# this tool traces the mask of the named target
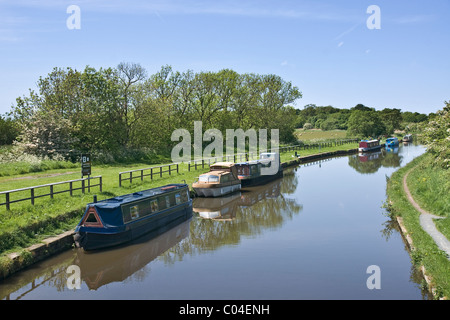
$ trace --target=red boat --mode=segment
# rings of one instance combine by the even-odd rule
[[[379,140],[361,140],[359,144],[359,149],[358,147],[359,152],[366,152],[380,149],[381,147]]]

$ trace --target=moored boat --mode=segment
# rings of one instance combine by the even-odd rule
[[[359,149],[358,147],[359,152],[365,152],[377,150],[381,148],[380,141],[376,139],[372,140],[361,140],[359,143]]]
[[[252,161],[237,163],[236,166],[238,173],[238,177],[241,182],[242,188],[252,186],[263,184],[276,179],[283,176],[283,173],[281,165],[280,158],[278,153],[271,152],[271,153],[266,152],[260,154],[260,159]]]
[[[87,204],[84,214],[76,228],[74,238],[76,246],[88,250],[94,250],[119,245],[128,242],[165,226],[183,222],[192,217],[192,199],[190,199],[188,185],[186,184],[172,184],[168,185]]]
[[[199,176],[198,180],[192,186],[198,196],[207,197],[217,197],[225,195],[232,193],[241,189],[241,182],[238,177],[237,171],[234,163],[230,162],[219,162],[210,166],[210,171],[206,173]]]
[[[387,138],[385,143],[386,147],[392,147],[397,146],[399,145],[399,141],[397,137],[390,137],[392,138]]]
[[[411,142],[413,140],[413,136],[410,134],[408,134],[404,136],[402,140],[404,142]]]

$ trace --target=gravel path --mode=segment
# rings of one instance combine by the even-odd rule
[[[443,217],[438,216],[431,214],[423,209],[416,203],[411,194],[407,185],[407,178],[409,174],[414,168],[407,172],[403,179],[403,187],[406,193],[407,197],[410,202],[420,213],[419,219],[421,227],[432,237],[440,249],[447,253],[447,257],[450,261],[450,242],[436,227],[432,219],[442,219]]]

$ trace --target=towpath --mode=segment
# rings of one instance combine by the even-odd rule
[[[436,227],[434,223],[433,219],[441,219],[444,217],[437,216],[430,213],[421,208],[417,203],[412,196],[410,191],[407,185],[407,178],[409,174],[414,168],[406,173],[403,179],[403,187],[409,201],[420,213],[419,219],[421,227],[431,236],[441,250],[447,253],[447,257],[450,261],[450,242]]]

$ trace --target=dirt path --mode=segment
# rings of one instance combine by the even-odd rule
[[[407,197],[410,202],[420,213],[419,219],[421,227],[432,237],[440,249],[447,253],[447,257],[450,261],[450,242],[436,227],[432,219],[442,219],[443,217],[438,216],[431,214],[420,207],[415,201],[411,194],[409,189],[407,185],[407,178],[409,174],[414,168],[405,174],[403,181],[403,187],[407,196]]]

